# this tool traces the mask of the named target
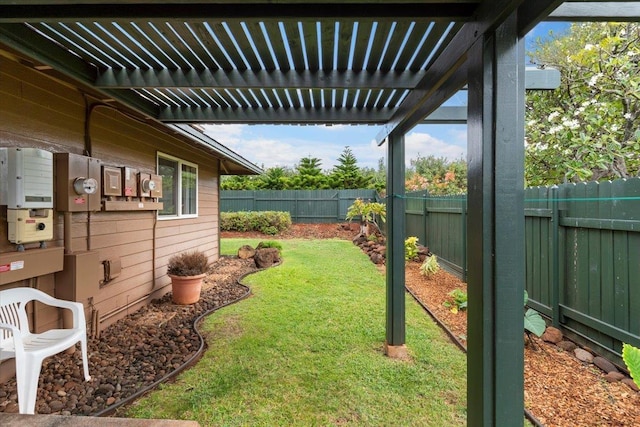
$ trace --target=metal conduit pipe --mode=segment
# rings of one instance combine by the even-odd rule
[[[429,315],[435,322],[460,349],[461,349],[466,355],[467,351],[466,347],[444,323],[422,302],[409,288],[405,286],[406,291],[411,295],[414,299]],[[537,427],[544,427],[544,425],[529,411],[525,408],[524,412],[524,416],[533,424]]]

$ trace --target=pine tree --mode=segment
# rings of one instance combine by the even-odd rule
[[[372,177],[364,175],[362,171],[357,165],[357,160],[349,146],[346,146],[338,159],[338,163],[333,169],[331,174],[332,188],[341,189],[352,189],[367,188],[371,182]]]

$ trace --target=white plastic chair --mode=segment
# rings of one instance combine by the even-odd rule
[[[87,353],[86,327],[83,304],[77,302],[73,302],[57,299],[41,291],[31,288],[21,287],[0,291],[0,361],[15,357],[17,386],[19,410],[20,414],[34,414],[38,383],[42,363],[45,358],[65,350],[80,341],[81,345],[85,381],[90,380],[88,368]],[[73,316],[73,328],[67,329],[52,329],[39,334],[31,333],[26,311],[26,304],[34,299],[51,306],[72,310]]]

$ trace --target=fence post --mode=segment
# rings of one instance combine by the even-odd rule
[[[461,262],[462,276],[462,281],[466,283],[467,281],[467,214],[466,197],[462,198],[460,198],[461,204],[461,219],[462,241],[462,258]]]
[[[422,198],[422,212],[423,222],[422,220],[423,226],[422,240],[427,246],[428,242],[427,238],[428,222],[428,216],[427,207],[429,194],[425,190],[425,192]]]
[[[551,221],[552,233],[552,237],[551,241],[552,247],[552,288],[551,297],[552,319],[552,325],[558,329],[560,325],[559,306],[559,282],[560,278],[559,265],[559,212],[558,191],[559,187],[554,184],[551,188],[552,205],[551,203],[552,213]]]

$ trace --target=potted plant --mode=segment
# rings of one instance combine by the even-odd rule
[[[200,298],[200,294],[204,277],[208,267],[208,257],[201,251],[195,250],[174,255],[169,259],[167,273],[171,279],[172,287],[172,298],[174,303],[183,305],[196,303]]]

